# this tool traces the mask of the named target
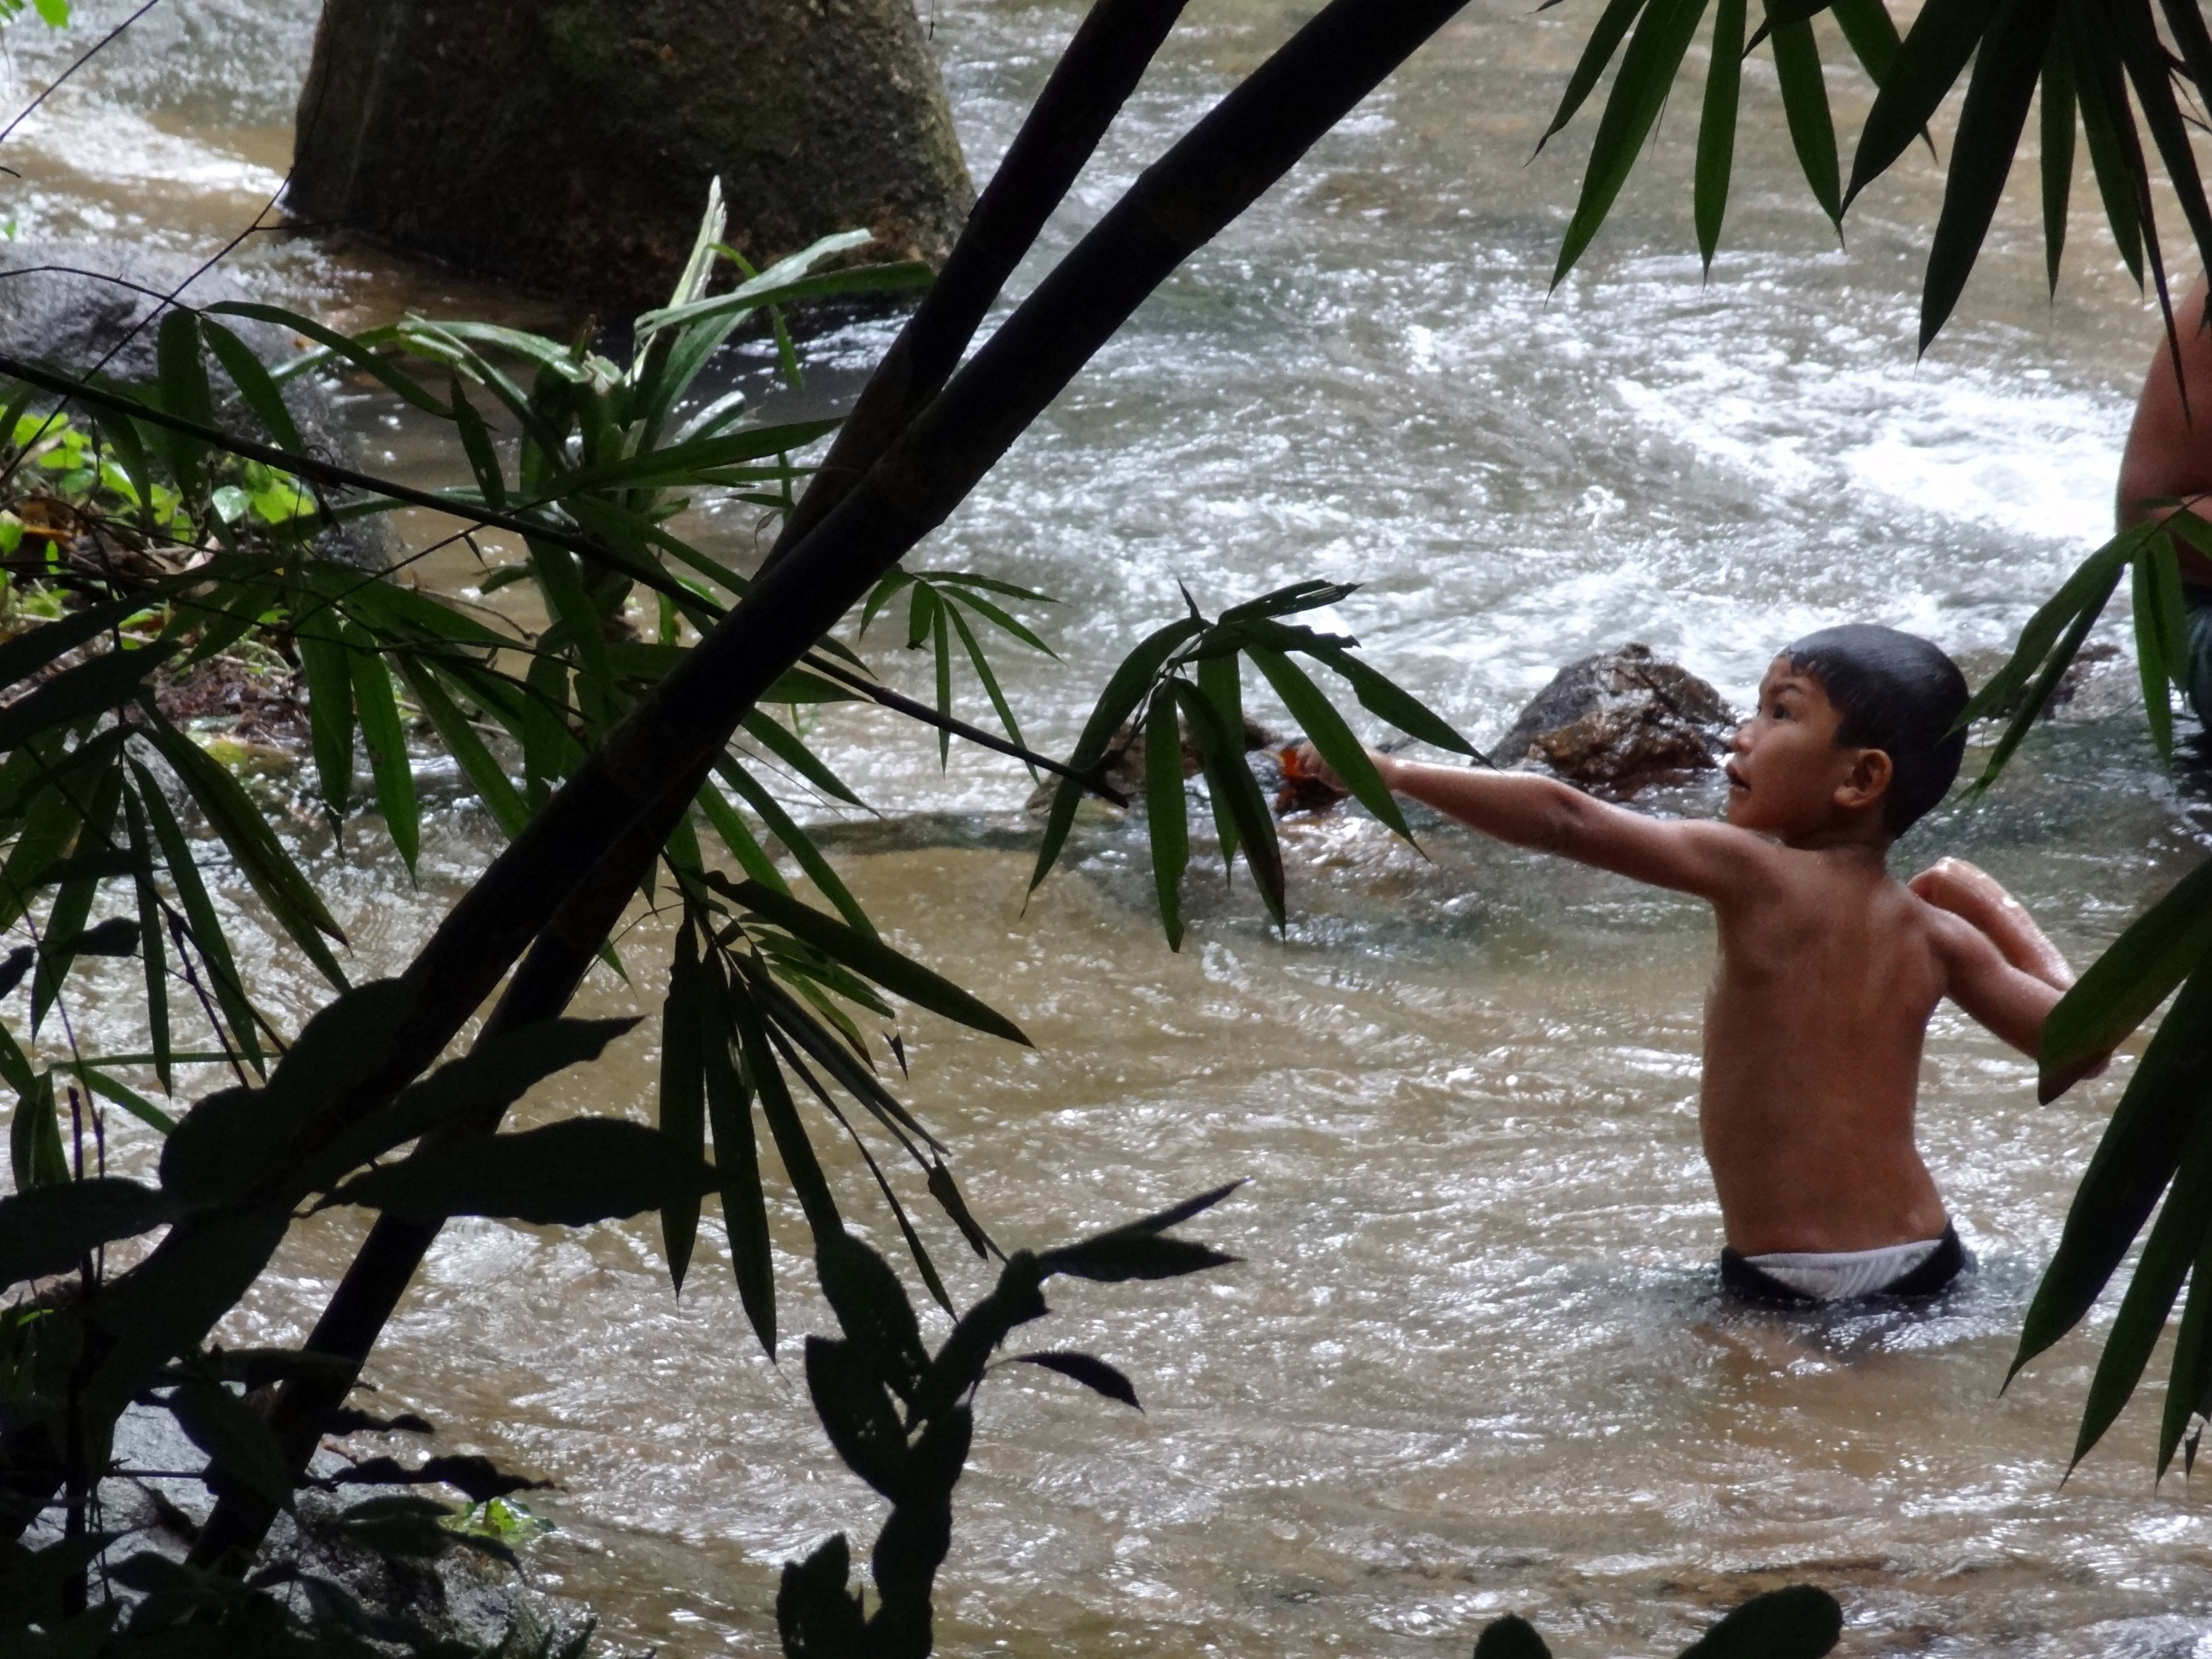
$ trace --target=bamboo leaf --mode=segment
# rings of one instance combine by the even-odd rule
[[[738,1032],[744,1078],[756,1094],[790,1182],[817,1243],[824,1237],[842,1231],[842,1223],[818,1161],[799,1116],[758,1012],[749,995],[733,980],[726,1007],[731,1026]]]
[[[1895,25],[1881,0],[1835,0],[1830,9],[1842,33],[1875,87],[1884,85],[1902,44]]]
[[[520,834],[529,820],[529,810],[505,773],[429,669],[407,653],[396,653],[392,660],[411,689],[421,708],[503,832],[511,838]]]
[[[2191,1265],[2189,1293],[2175,1341],[2162,1414],[2158,1453],[2158,1478],[2162,1479],[2192,1415],[2204,1412],[2208,1385],[2212,1385],[2212,1230],[2208,1230],[2199,1244],[2195,1261]]]
[[[1846,209],[1867,185],[1885,172],[1929,125],[1942,100],[1956,82],[1997,14],[2000,0],[1928,0],[1905,34],[1862,131],[1843,204]]]
[[[1608,213],[1658,115],[1705,9],[1705,0],[1649,0],[1626,50],[1595,137],[1580,196],[1555,265],[1552,283],[1555,287],[1573,267]]]
[[[1169,624],[1150,635],[1125,659],[1108,681],[1083,731],[1069,763],[1071,771],[1082,774],[1097,768],[1114,736],[1149,692],[1164,664],[1173,653],[1204,629],[1203,622],[1188,617]],[[1054,794],[1030,887],[1033,892],[1054,867],[1071,827],[1084,787],[1074,778],[1062,778]]]
[[[325,612],[297,623],[295,636],[307,686],[312,743],[322,799],[334,822],[342,821],[349,811],[353,768],[353,678],[347,653],[338,641],[336,618]]]
[[[1809,20],[1777,25],[1771,32],[1771,43],[1788,127],[1800,165],[1814,197],[1832,223],[1839,227],[1842,206],[1838,192],[1838,163],[1835,137],[1817,45]]]
[[[1828,1591],[1800,1583],[1761,1595],[1732,1610],[1700,1640],[1685,1650],[1680,1659],[1820,1659],[1833,1650],[1840,1637],[1844,1621],[1840,1606]]]
[[[240,316],[276,325],[317,341],[328,353],[342,358],[366,372],[413,406],[441,419],[451,419],[451,411],[404,371],[345,334],[295,312],[258,302],[228,301],[206,307],[210,314]]]
[[[180,647],[177,641],[160,641],[148,647],[104,651],[52,677],[36,690],[0,708],[0,753],[18,749],[43,733],[127,703],[138,694],[142,682]]]
[[[2082,23],[2069,7],[2067,13],[2067,38],[2075,70],[2075,91],[2093,173],[2118,250],[2139,288],[2143,283],[2148,179],[2128,103],[2120,66],[2106,27]]]
[[[1188,835],[1180,725],[1173,696],[1164,690],[1153,696],[1145,734],[1148,831],[1152,859],[1154,884],[1163,926],[1171,949],[1179,951],[1184,933],[1180,902],[1180,884],[1188,862]]]
[[[872,938],[878,936],[874,924],[807,834],[792,819],[769,792],[742,766],[726,757],[716,760],[716,771],[752,808],[807,877],[855,930]]]
[[[2042,1100],[2056,1098],[2057,1085],[2109,1052],[2139,1026],[2212,950],[2212,864],[2191,872],[2133,922],[2094,963],[2052,1009],[2044,1023],[2039,1060],[2044,1080]]]
[[[318,934],[326,934],[343,944],[344,937],[315,892],[235,781],[223,768],[151,708],[142,708],[142,730],[152,741],[198,805],[279,925],[331,983],[343,992],[349,982]]]
[[[2048,289],[2055,297],[2065,240],[2076,139],[2076,111],[2072,57],[2062,33],[2054,32],[2047,50],[2039,98],[2040,176]]]
[[[577,1116],[532,1130],[481,1137],[370,1170],[338,1187],[327,1202],[364,1206],[416,1219],[434,1220],[456,1215],[477,1215],[544,1224],[579,1226],[659,1209],[681,1198],[712,1191],[716,1181],[713,1169],[665,1133],[624,1120]]]
[[[1931,244],[1921,309],[1919,348],[1923,353],[1952,313],[1984,241],[2020,141],[2050,42],[2058,0],[2007,0],[1979,49],[1962,107],[1947,178],[1944,200]]]
[[[185,912],[190,938],[207,969],[211,990],[230,1029],[231,1041],[258,1071],[264,1064],[253,1012],[246,998],[221,924],[185,839],[159,785],[143,764],[133,758],[130,763],[137,786],[136,798],[143,805]]]
[[[278,448],[303,452],[306,447],[296,424],[276,386],[257,356],[235,333],[204,315],[199,324],[201,335],[246,404]]]
[[[2024,1323],[2008,1376],[2076,1325],[2116,1271],[2180,1162],[2184,1147],[2204,1113],[2212,1086],[2212,968],[2201,964],[2191,975],[2142,1056],[2074,1195],[2057,1249],[2043,1275]]]
[[[1012,1356],[1015,1362],[1036,1366],[1066,1376],[1097,1393],[1141,1411],[1141,1405],[1129,1379],[1115,1367],[1085,1353],[1058,1351],[1042,1351]]]
[[[731,1247],[733,1272],[747,1318],[769,1358],[776,1357],[777,1326],[770,1241],[752,1116],[752,1101],[732,1061],[732,1049],[738,1038],[727,1012],[730,990],[718,957],[708,953],[702,981],[704,1000],[699,1010],[704,1081],[724,1221]]]
[[[893,993],[943,1017],[1027,1047],[1030,1042],[1018,1025],[955,984],[890,948],[877,936],[823,915],[791,896],[753,880],[733,884],[711,871],[703,878],[744,908]]]
[[[1702,261],[1708,274],[1717,248],[1729,195],[1738,110],[1747,0],[1717,0],[1711,47],[1696,152],[1693,192],[1693,216]]]
[[[679,1147],[694,1158],[703,1158],[705,1132],[705,1013],[708,992],[696,927],[689,915],[678,931],[662,1014],[658,1127]],[[700,1211],[699,1194],[678,1193],[661,1206],[661,1228],[673,1285],[679,1295],[696,1238]]]
[[[2191,1264],[2205,1247],[2212,1219],[2212,1117],[2200,1113],[2164,1204],[2145,1243],[2105,1343],[2088,1389],[2069,1466],[2078,1465],[2107,1431],[2137,1385]]]
[[[743,729],[765,749],[826,793],[854,806],[865,806],[866,803],[808,748],[802,739],[762,709],[756,708],[743,719]]]
[[[1411,831],[1389,791],[1358,739],[1315,684],[1286,657],[1267,647],[1255,646],[1248,652],[1321,755],[1363,805],[1402,838],[1412,841]]]
[[[349,622],[343,632],[354,697],[376,788],[378,803],[390,835],[411,877],[415,872],[419,850],[419,809],[404,729],[392,687],[391,672],[371,637]]]
[[[1644,10],[1648,0],[1608,0],[1562,94],[1561,100],[1536,147],[1539,154],[1546,143],[1572,119],[1597,83],[1629,29]]]
[[[133,861],[133,879],[142,937],[149,1050],[163,1091],[173,1095],[174,1088],[167,980],[167,969],[161,900],[153,878],[154,860],[151,839],[136,789],[126,791],[122,798]]]
[[[1240,734],[1225,731],[1213,706],[1188,681],[1171,681],[1182,710],[1184,721],[1196,744],[1209,790],[1216,802],[1224,806],[1236,823],[1243,851],[1270,915],[1279,927],[1284,926],[1284,872],[1273,817],[1244,760]]]

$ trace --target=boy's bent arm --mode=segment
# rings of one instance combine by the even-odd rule
[[[2075,976],[2063,954],[2041,931],[2026,908],[1987,873],[1965,860],[1946,857],[1917,876],[1909,884],[1911,891],[1930,904],[1954,914],[1984,934],[2013,967],[2063,993],[2074,984]]]
[[[1996,941],[1978,926],[1951,913],[1932,917],[1936,945],[1948,975],[1947,993],[1966,1012],[2008,1043],[2032,1057],[2038,1053],[2045,1019],[2063,994],[2063,988],[2008,960]]]
[[[1715,823],[1661,820],[1606,804],[1555,780],[1539,775],[1408,763],[1375,754],[1377,770],[1387,787],[1500,840],[1601,867],[1647,883],[1711,896],[1737,884],[1767,860],[1770,848],[1755,835]]]

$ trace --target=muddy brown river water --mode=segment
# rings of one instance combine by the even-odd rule
[[[1983,1273],[1932,1310],[1791,1319],[1717,1300],[1717,1217],[1695,1139],[1696,1040],[1711,931],[1699,906],[1421,824],[1425,858],[1352,815],[1289,830],[1294,918],[1273,937],[1245,887],[1205,886],[1181,955],[1158,938],[1140,835],[1102,820],[1081,832],[1077,865],[1023,904],[1032,837],[1019,770],[841,710],[817,734],[878,811],[825,829],[853,887],[903,945],[1019,1018],[1033,1052],[912,1019],[913,1098],[1002,1241],[1047,1243],[1234,1177],[1248,1185],[1195,1231],[1245,1259],[1199,1281],[1064,1290],[1048,1339],[1111,1358],[1136,1381],[1142,1416],[1038,1373],[993,1376],[939,1603],[947,1652],[1462,1655],[1486,1619],[1519,1609],[1571,1656],[1668,1653],[1751,1590],[1808,1578],[1843,1598],[1848,1652],[2098,1656],[2212,1654],[2212,1523],[2186,1480],[2150,1480],[2155,1385],[2062,1486],[2094,1343],[2078,1334],[1998,1392],[2025,1304],[2126,1066],[2042,1109],[2027,1063],[1948,1011],[1931,1032],[1922,1100],[1924,1146]],[[1177,607],[1176,579],[1216,605],[1310,574],[1365,583],[1334,616],[1389,671],[1486,739],[1563,659],[1637,637],[1744,697],[1775,646],[1815,624],[1866,617],[1927,631],[1985,674],[2035,603],[2103,533],[2117,450],[2152,325],[2086,213],[2057,301],[2045,299],[2031,199],[2010,200],[1957,320],[1925,362],[1912,354],[1917,257],[1941,186],[1917,157],[1860,204],[1840,250],[1795,177],[1765,59],[1753,58],[1728,246],[1706,283],[1688,253],[1688,128],[1678,115],[1578,274],[1546,293],[1587,132],[1523,166],[1591,12],[1480,1],[1142,312],[922,556],[1057,595],[1031,615],[1064,659],[1007,659],[1007,684],[1036,738],[1065,747],[1118,653]],[[682,1659],[773,1652],[775,1569],[836,1528],[871,1534],[878,1509],[828,1452],[798,1374],[753,1348],[712,1226],[679,1302],[647,1222],[577,1234],[469,1222],[447,1230],[372,1370],[380,1403],[434,1418],[441,1441],[554,1480],[535,1567],[603,1610],[611,1634]],[[297,0],[170,0],[10,141],[3,199],[20,239],[206,253],[276,188],[313,12]],[[2203,854],[2203,789],[2163,775],[2123,698],[2045,728],[1992,798],[1938,813],[1898,856],[1965,853],[2009,883],[2079,958]],[[1304,14],[1266,0],[1202,0],[1175,37],[1027,276]],[[357,821],[340,849],[300,826],[367,972],[396,969],[491,849],[485,822],[426,758],[435,811],[416,890]],[[1064,5],[944,0],[927,7],[971,163],[988,167],[1076,20]],[[261,291],[362,322],[412,307],[534,317],[544,309],[354,246],[260,239],[235,264]],[[357,1234],[337,1215],[301,1228],[236,1334],[296,1337]],[[649,1025],[527,1109],[649,1112],[657,1055]],[[775,1212],[786,1330],[822,1329],[794,1207]],[[377,464],[444,477],[423,436],[363,403],[357,417]],[[817,391],[848,386],[889,337],[878,323],[813,344]],[[61,46],[22,24],[8,33],[16,92],[52,73]],[[134,1014],[123,988],[79,1011],[95,1041],[129,1045]],[[270,945],[258,963],[281,1008],[313,1006],[298,963]],[[985,1283],[941,1225],[929,1235],[961,1296]],[[708,510],[692,527],[742,555],[748,522]],[[848,1158],[836,1172],[874,1237],[888,1233]],[[659,945],[646,921],[626,947],[647,990]],[[1654,810],[1713,811],[1695,788]],[[1848,123],[1867,88],[1837,76]],[[595,1007],[637,1000],[595,981]]]

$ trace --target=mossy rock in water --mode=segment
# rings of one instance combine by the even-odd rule
[[[534,0],[500,6],[434,6],[426,0],[326,0],[299,111],[289,207],[303,220],[335,225],[560,296],[626,313],[661,301],[687,258],[711,178],[723,180],[733,246],[762,264],[836,231],[869,228],[878,255],[941,261],[973,198],[938,70],[908,0]]]

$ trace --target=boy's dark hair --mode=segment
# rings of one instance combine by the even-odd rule
[[[1790,645],[1784,652],[1795,669],[1816,679],[1843,716],[1835,738],[1839,746],[1875,748],[1889,755],[1893,776],[1884,802],[1883,825],[1893,838],[1942,800],[1958,774],[1965,747],[1966,732],[1953,729],[1971,696],[1965,676],[1946,653],[1926,640],[1885,626],[1850,624],[1819,630]]]

